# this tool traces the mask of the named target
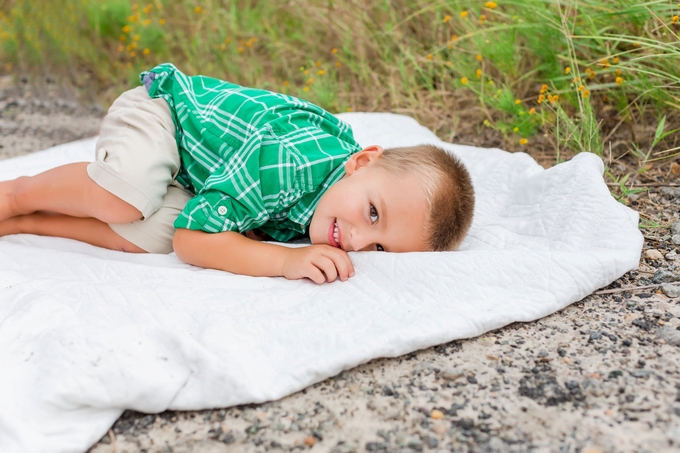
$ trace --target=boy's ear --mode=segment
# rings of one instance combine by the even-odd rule
[[[345,166],[345,174],[350,175],[361,168],[365,167],[372,163],[377,161],[383,155],[383,148],[378,145],[371,145],[352,155],[346,163]]]

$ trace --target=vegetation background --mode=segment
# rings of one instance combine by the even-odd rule
[[[0,73],[13,74],[36,83],[55,77],[94,92],[106,105],[125,89],[138,85],[138,72],[170,60],[185,73],[208,75],[305,98],[333,112],[353,111],[390,111],[412,115],[446,140],[528,152],[548,166],[580,151],[592,151],[605,158],[610,187],[621,201],[650,184],[680,174],[680,73],[680,4],[667,0],[521,0],[509,1],[437,0],[0,0]]]

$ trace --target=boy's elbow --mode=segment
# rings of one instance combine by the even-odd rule
[[[191,249],[189,246],[190,238],[192,231],[184,228],[180,228],[175,231],[172,244],[175,253],[183,262],[191,263]]]

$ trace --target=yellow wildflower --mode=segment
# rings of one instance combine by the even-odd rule
[[[573,83],[575,83],[575,84],[579,82],[580,82],[580,77],[577,77],[573,79]]]
[[[309,75],[309,73],[310,71],[306,69],[306,70],[303,71],[304,76],[305,75]]]
[[[547,92],[548,88],[549,88],[547,84],[543,84],[541,87],[540,92],[542,94],[546,92]]]
[[[145,48],[143,51],[144,56],[145,55],[148,55],[150,53],[150,49],[149,48]]]
[[[475,58],[477,59],[475,60],[482,61],[483,58],[481,54],[477,54]]]
[[[535,107],[534,109],[533,107],[529,110],[529,114],[532,115],[536,113]]]
[[[678,15],[674,15],[672,18],[672,23],[674,23],[674,24],[678,22],[679,18],[679,16]]]
[[[196,13],[200,13],[202,10],[203,9],[199,6],[196,6],[194,9],[194,10]]]
[[[345,110],[348,112],[352,112],[354,110],[350,107],[349,107]]]
[[[131,27],[129,25],[125,25],[122,29],[123,32],[125,33],[129,33],[131,31]]]
[[[458,39],[458,36],[455,34],[451,36],[450,41],[452,42]]]
[[[287,80],[283,82],[283,86],[286,87],[289,85],[289,81]]]
[[[150,25],[151,21],[150,19],[146,19],[143,23],[145,27],[146,26]]]
[[[336,67],[341,67],[342,65],[342,63],[340,62],[336,62]]]
[[[231,40],[231,38],[227,37],[224,42],[227,44],[230,44]]]
[[[135,35],[133,39],[135,40],[133,41],[139,41],[140,39],[140,35]]]
[[[487,18],[486,15],[482,14],[481,16],[480,14],[480,20],[484,21]]]
[[[433,56],[432,54],[428,54],[427,57],[428,60],[432,60]]]
[[[526,138],[522,138],[519,140],[519,144],[521,145],[525,145],[529,142],[528,141]]]
[[[557,95],[553,95],[551,98],[550,102],[553,103],[557,102],[559,100],[559,96]]]
[[[477,78],[481,78],[482,74],[482,70],[477,68],[476,73]]]
[[[310,85],[314,82],[314,78],[312,77],[310,77],[307,81],[306,83],[309,85]]]
[[[319,75],[323,75],[325,74],[325,70],[322,69],[318,71],[317,74]]]
[[[468,16],[468,12],[467,11],[463,11],[460,13],[460,17],[465,18]]]
[[[582,91],[584,90],[584,86],[582,85],[581,85],[578,87],[578,91]]]
[[[519,128],[518,127],[514,127],[513,130],[514,132],[518,132],[519,130]]]
[[[303,90],[303,91],[308,92],[310,90],[309,86],[305,86]]]
[[[120,45],[117,50],[119,51],[117,52],[122,52],[124,50],[124,46],[122,45]]]
[[[134,58],[136,56],[136,52],[132,51],[133,52],[129,52],[131,53],[129,54],[131,58]]]
[[[567,75],[571,72],[571,68],[570,67],[566,67],[565,70],[565,74],[567,74]]]
[[[159,21],[160,26],[161,25],[164,25],[166,22],[167,21],[163,18],[162,17]]]
[[[468,78],[466,77],[462,77],[461,79],[461,83],[464,85],[466,85],[468,82]]]
[[[620,77],[616,77],[616,81],[617,85],[619,85],[620,86],[623,82],[623,78],[619,76]]]
[[[446,22],[450,21],[451,17],[450,15],[446,15],[443,20],[444,23],[448,23]]]
[[[595,71],[591,71],[589,74],[589,78],[591,79],[595,77],[596,74]]]
[[[334,48],[331,50],[331,54],[336,54],[338,50],[336,49],[338,48]]]
[[[244,50],[243,46],[239,46],[237,49],[238,53],[242,53]]]
[[[492,1],[487,1],[484,6],[489,9],[495,9],[497,7],[497,3]]]
[[[615,72],[617,76],[620,76],[622,72],[620,69],[617,69]]]
[[[517,99],[513,102],[517,105],[521,104],[521,100],[519,99]]]
[[[545,99],[545,95],[541,94],[541,96],[540,94],[537,100],[537,103],[542,103]]]
[[[612,60],[613,63],[616,64],[619,62],[619,57],[614,57]]]
[[[589,97],[590,93],[590,91],[588,90],[584,90],[583,93],[583,97],[585,98]]]

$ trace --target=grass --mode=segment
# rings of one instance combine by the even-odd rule
[[[465,123],[473,123],[478,134],[487,129],[502,137],[505,149],[530,149],[547,136],[559,161],[566,155],[588,150],[603,156],[609,139],[620,127],[629,127],[632,143],[619,153],[635,155],[642,170],[651,162],[666,161],[680,155],[676,126],[680,124],[680,39],[679,4],[665,0],[521,0],[492,2],[461,0],[402,0],[361,2],[357,0],[235,0],[154,0],[143,3],[125,0],[0,0],[0,72],[39,75],[47,70],[106,93],[109,101],[123,90],[138,84],[138,72],[170,60],[186,73],[199,73],[303,97],[333,112],[356,110],[387,110],[410,113],[445,137],[463,122],[453,106],[465,105],[476,114],[466,116]],[[653,122],[652,133],[634,135],[635,125]]]

